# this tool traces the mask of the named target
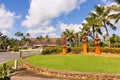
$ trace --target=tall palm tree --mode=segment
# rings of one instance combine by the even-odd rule
[[[4,49],[6,49],[8,45],[9,41],[9,38],[6,36],[4,34],[1,38],[1,43],[4,47]]]
[[[70,29],[66,29],[66,31],[65,31],[61,34],[65,35],[67,40],[71,47],[73,42],[73,37],[74,31]]]
[[[24,40],[28,48],[30,41],[30,33],[26,33],[25,38]]]
[[[91,13],[94,14],[97,18],[97,24],[98,28],[102,28],[101,27],[105,28],[107,36],[108,36],[108,45],[110,48],[110,39],[109,35],[108,28],[109,27],[114,30],[116,30],[116,26],[112,23],[110,18],[109,17],[110,10],[109,7],[105,7],[100,5],[97,5],[95,8],[95,13]]]
[[[26,37],[29,38],[30,37],[30,33],[26,33]]]
[[[23,33],[22,33],[18,31],[18,32],[15,33],[15,35],[19,38],[23,37]]]
[[[78,33],[74,33],[73,38],[74,36],[74,43],[77,48],[78,46],[78,40],[79,38]]]
[[[120,4],[120,0],[115,0],[115,2],[118,2],[116,3]]]
[[[111,15],[110,16],[111,19],[115,19],[116,24],[120,19],[120,0],[115,0],[115,2],[119,3],[117,4],[116,4],[109,6],[109,9],[114,11],[118,13],[115,13]]]
[[[20,42],[19,39],[20,41],[23,36],[23,33],[22,33],[18,31],[18,32],[15,33],[15,34],[18,38],[18,47],[20,44]]]
[[[97,25],[96,22],[97,24],[97,18],[94,14],[90,13],[89,15],[90,16],[85,19],[86,21],[86,23],[82,23],[83,27],[83,31],[82,29],[83,33],[85,31],[87,34],[88,35],[92,37],[93,40],[95,37],[95,31],[100,32],[98,33],[102,35],[102,33],[100,29]]]

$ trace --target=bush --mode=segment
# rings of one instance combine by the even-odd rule
[[[42,53],[43,55],[50,54],[56,54],[61,52],[61,48],[59,47],[46,47],[44,48],[43,49]]]
[[[0,52],[6,52],[6,50],[4,49],[0,49]]]
[[[120,48],[101,48],[101,52],[110,53],[120,53]]]
[[[81,47],[72,47],[71,50],[71,52],[76,54],[81,53],[82,49]]]
[[[12,49],[12,51],[16,52],[19,51],[19,47],[18,46],[14,46]]]
[[[43,53],[43,55],[48,54],[57,54],[62,52],[62,47],[46,47],[44,48],[43,49],[42,55]],[[110,53],[120,53],[120,48],[110,48],[100,47],[101,51],[101,52]],[[71,53],[69,52],[73,53],[78,54],[82,52],[83,50],[83,48],[81,47],[68,47],[67,49],[67,53]],[[88,47],[88,52],[95,52],[95,47]]]
[[[67,53],[70,52],[71,52],[71,48],[69,48],[71,47],[67,48]]]
[[[110,48],[100,47],[101,51],[101,52],[110,53],[118,53],[116,54],[120,53],[120,48]],[[71,48],[71,52],[76,53],[76,54],[82,52],[83,50],[83,48],[81,47],[71,47],[70,50]],[[88,47],[88,52],[95,52],[95,47]]]

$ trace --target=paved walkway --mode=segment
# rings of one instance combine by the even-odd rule
[[[12,74],[11,75],[11,80],[71,80],[69,79],[60,79],[46,76],[36,74],[27,70],[28,69],[23,68],[21,69],[16,72]]]

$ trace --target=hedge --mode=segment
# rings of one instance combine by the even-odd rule
[[[101,47],[100,46],[101,52],[109,53],[113,53],[120,54],[120,48],[111,48]],[[74,53],[79,53],[83,51],[83,48],[81,47],[71,47],[71,52]],[[95,50],[95,48],[93,47],[89,47],[88,50],[88,52],[94,52]]]
[[[50,54],[56,54],[61,52],[62,50],[62,48],[60,47],[44,47],[42,53],[43,55]]]
[[[44,55],[49,54],[57,54],[62,52],[62,47],[47,47],[43,48],[42,54]],[[81,47],[67,47],[67,53],[80,54],[83,50],[83,48]],[[120,53],[120,48],[111,48],[101,47],[100,50],[101,48],[101,52],[110,53],[118,53],[116,54]],[[95,48],[93,47],[88,47],[88,52],[94,52],[95,50]]]

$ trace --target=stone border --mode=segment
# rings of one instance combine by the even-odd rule
[[[27,68],[29,70],[38,74],[44,75],[47,76],[55,77],[60,78],[72,79],[79,80],[120,80],[120,74],[109,74],[97,73],[93,73],[79,72],[69,72],[65,71],[67,72],[64,71],[54,70],[43,68],[37,67],[30,64],[26,62],[23,62],[23,66]]]

